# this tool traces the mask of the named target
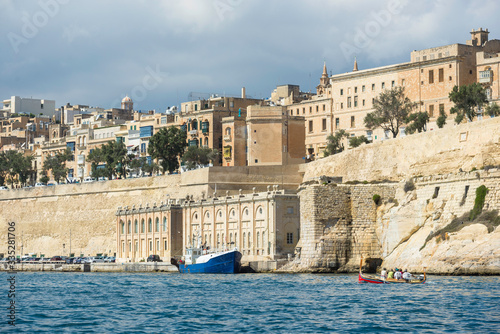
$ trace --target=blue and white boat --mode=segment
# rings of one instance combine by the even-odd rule
[[[240,271],[242,254],[237,249],[217,251],[211,252],[200,247],[194,248],[187,248],[184,260],[179,261],[178,265],[180,273],[237,273]]]

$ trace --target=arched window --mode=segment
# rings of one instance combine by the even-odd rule
[[[167,219],[165,216],[163,219],[163,232],[166,232],[167,230]]]
[[[131,222],[129,219],[128,224],[128,233],[130,234],[132,230],[131,229]]]
[[[134,223],[134,233],[138,233],[138,223],[137,218]]]
[[[246,238],[246,234],[244,231],[243,236],[243,245],[242,243],[243,247],[244,248],[245,248]]]
[[[251,235],[252,234],[248,233],[248,248],[251,248]]]
[[[256,245],[258,248],[259,246],[260,232],[257,232]]]
[[[86,146],[87,144],[87,139],[85,135],[83,138],[83,145]]]
[[[123,221],[120,222],[121,227],[120,225],[121,230],[121,234],[125,234],[125,225]]]
[[[151,218],[149,218],[148,223],[148,232],[152,232],[152,222]]]
[[[207,136],[204,140],[204,146],[207,147],[209,146],[209,141]]]
[[[145,233],[145,223],[144,219],[142,219],[141,224],[141,233]]]
[[[198,123],[196,119],[192,121],[192,130],[197,130],[198,128]]]
[[[159,228],[160,224],[158,216],[156,219],[155,228],[155,232],[159,232],[160,226]]]
[[[231,128],[230,127],[226,127],[225,131],[225,135],[229,136],[230,134],[231,136]]]

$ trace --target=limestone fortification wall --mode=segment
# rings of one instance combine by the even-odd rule
[[[414,272],[422,272],[426,266],[427,272],[445,274],[500,274],[500,227],[490,232],[484,224],[478,223],[468,225],[467,219],[460,219],[466,226],[446,233],[446,239],[432,238],[426,244],[426,239],[430,234],[448,226],[454,218],[469,214],[473,207],[476,197],[476,189],[484,184],[489,190],[486,196],[483,212],[500,209],[500,172],[494,170],[489,172],[483,171],[416,178],[415,183],[416,189],[407,193],[399,186],[396,197],[400,204],[388,203],[379,208],[377,219],[377,235],[380,241],[383,265],[387,267],[402,267]]]
[[[378,184],[310,184],[302,186],[299,193],[301,201],[301,250],[293,264],[286,269],[302,271],[324,271],[333,270],[354,272],[358,270],[360,257],[378,259],[377,263],[389,268],[402,267],[413,272],[422,272],[425,266],[428,273],[451,274],[500,274],[500,229],[491,225],[491,217],[472,224],[468,223],[468,216],[474,205],[477,188],[484,184],[488,189],[482,212],[500,211],[500,171],[494,169],[488,170],[413,178],[414,188],[405,192],[405,182]],[[429,235],[448,226],[456,218],[461,218],[464,223],[446,233],[445,238],[435,237],[428,240]],[[377,206],[372,199],[374,194],[381,195],[381,205]]]
[[[76,254],[93,255],[100,253],[112,254],[116,252],[116,221],[115,212],[119,206],[145,204],[192,196],[194,200],[212,196],[215,190],[220,194],[227,191],[231,194],[237,194],[240,189],[251,193],[253,186],[259,191],[265,191],[268,185],[278,185],[287,189],[296,189],[301,181],[297,166],[277,167],[268,167],[215,167],[196,170],[177,175],[162,176],[80,184],[72,184],[35,188],[19,189],[0,192],[0,240],[4,240],[0,245],[0,253],[7,254],[7,222],[14,221],[16,225],[16,233],[17,255],[32,253],[43,254],[47,256],[60,255],[69,255],[71,246],[71,252]]]
[[[361,146],[344,152],[303,165],[301,169],[304,174],[304,181],[318,177],[322,175],[343,177],[344,181],[362,180],[381,180],[385,179],[399,181],[406,178],[421,175],[434,175],[452,173],[456,173],[460,170],[469,171],[475,167],[479,170],[483,165],[500,165],[500,117],[496,117],[422,133]],[[449,118],[447,122],[453,122]]]
[[[396,185],[392,184],[362,184],[354,185],[325,183],[308,185],[299,188],[301,220],[301,238],[299,243],[300,251],[297,262],[291,267],[295,270],[328,270],[351,271],[353,267],[359,266],[359,259],[361,255],[380,258],[380,244],[377,238],[376,229],[377,206],[372,198],[377,193],[384,201],[394,201]]]

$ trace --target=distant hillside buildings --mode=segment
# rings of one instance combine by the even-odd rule
[[[390,137],[380,129],[366,130],[363,120],[366,114],[372,111],[373,101],[382,91],[402,85],[408,98],[418,103],[418,111],[428,112],[430,119],[428,130],[437,129],[436,120],[441,109],[448,115],[452,104],[447,96],[454,86],[478,82],[485,87],[489,102],[500,101],[500,40],[488,40],[489,31],[481,29],[471,31],[471,39],[464,44],[454,44],[411,52],[410,62],[360,70],[356,59],[351,72],[329,76],[325,64],[315,93],[303,93],[297,85],[279,85],[268,100],[248,98],[243,87],[241,97],[212,96],[181,103],[180,110],[173,109],[167,113],[144,113],[133,111],[133,100],[127,96],[122,101],[121,108],[104,109],[81,105],[66,105],[56,109],[54,100],[28,99],[14,96],[4,101],[0,114],[0,150],[16,149],[35,156],[34,164],[39,176],[46,157],[69,147],[74,153],[74,160],[67,163],[70,179],[82,179],[90,175],[90,164],[85,160],[90,151],[111,140],[121,140],[126,144],[128,153],[151,160],[147,152],[150,137],[162,127],[176,126],[187,132],[188,145],[220,150],[221,156],[213,165],[234,166],[283,165],[300,163],[322,156],[327,144],[327,137],[342,128],[352,136],[364,135],[371,141],[386,140]],[[400,135],[405,136],[405,126],[400,128]],[[446,123],[454,124],[451,116]]]

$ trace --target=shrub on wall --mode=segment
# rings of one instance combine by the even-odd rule
[[[482,185],[476,189],[476,195],[474,207],[471,211],[469,217],[471,221],[475,219],[482,211],[483,205],[484,207],[485,197],[489,189],[486,186]]]
[[[377,206],[380,205],[381,197],[380,195],[376,194],[374,194],[372,198],[374,202]]]
[[[405,183],[404,188],[405,193],[407,193],[409,191],[415,190],[415,185],[412,180],[410,180]]]

